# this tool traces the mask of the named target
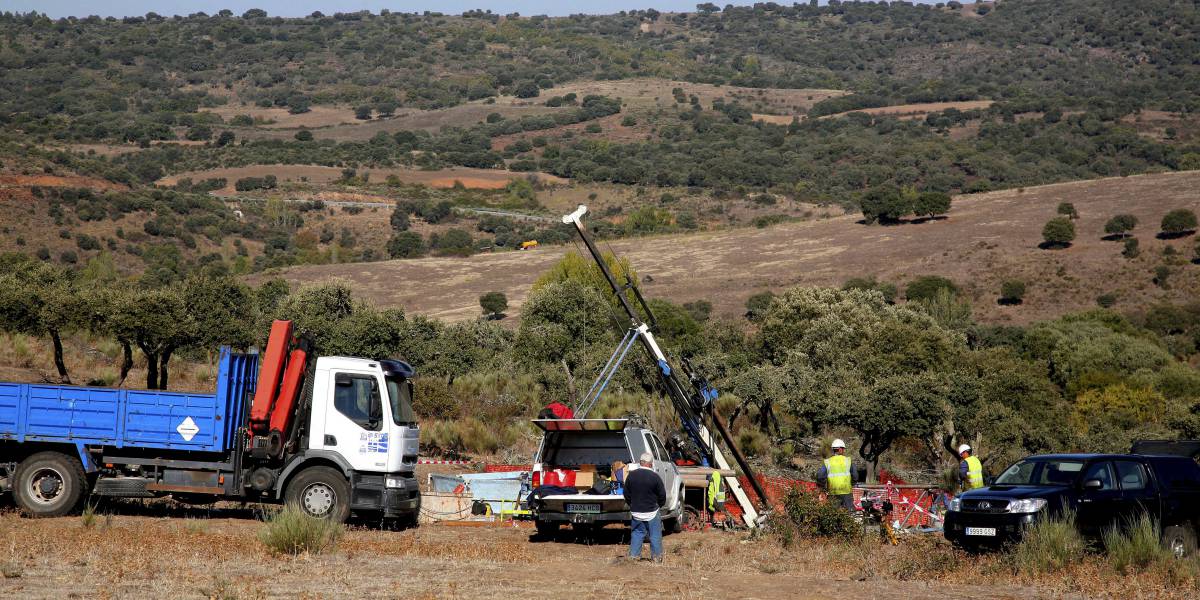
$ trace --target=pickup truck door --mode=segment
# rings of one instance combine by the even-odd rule
[[[1157,520],[1161,519],[1160,495],[1155,484],[1148,474],[1147,467],[1140,462],[1133,460],[1115,460],[1114,465],[1117,479],[1121,488],[1120,519],[1130,519],[1135,518],[1144,512],[1149,513],[1151,517]]]
[[[1114,524],[1120,514],[1121,492],[1118,487],[1112,463],[1106,460],[1091,463],[1087,466],[1079,483],[1082,487],[1079,491],[1079,499],[1076,509],[1076,521],[1081,531],[1089,535],[1100,535],[1104,529]],[[1098,489],[1087,489],[1086,482],[1098,479],[1101,485]]]
[[[667,511],[672,511],[676,508],[678,492],[677,488],[678,478],[678,471],[661,441],[652,432],[644,432],[646,445],[654,456],[654,469],[663,482],[666,493],[666,502],[665,507]]]

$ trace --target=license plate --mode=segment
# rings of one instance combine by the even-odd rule
[[[601,504],[587,503],[581,504],[569,503],[565,505],[567,513],[574,513],[597,514],[601,512],[600,508]]]
[[[966,535],[971,536],[996,536],[997,532],[996,528],[989,528],[967,527],[966,530]]]

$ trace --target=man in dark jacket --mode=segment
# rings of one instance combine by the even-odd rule
[[[624,497],[630,508],[631,516],[631,542],[629,557],[633,559],[640,559],[643,541],[648,538],[651,549],[651,558],[656,562],[662,562],[662,521],[661,510],[666,500],[665,487],[660,477],[653,469],[653,456],[647,452],[639,456],[639,468],[632,471],[626,476],[624,492]]]

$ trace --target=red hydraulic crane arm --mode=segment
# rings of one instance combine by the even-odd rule
[[[280,455],[296,414],[296,408],[306,369],[308,356],[311,351],[311,344],[307,339],[301,338],[289,355],[280,390],[272,411],[269,423],[269,432],[270,440],[268,446],[273,454]]]
[[[269,430],[269,423],[274,402],[280,387],[285,361],[293,335],[293,325],[291,321],[278,320],[273,322],[265,351],[262,357],[257,387],[250,411],[249,428],[253,435],[266,435]]]

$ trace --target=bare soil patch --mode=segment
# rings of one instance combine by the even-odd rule
[[[595,94],[621,98],[627,106],[635,109],[676,105],[672,92],[673,88],[681,88],[686,96],[695,95],[706,109],[717,98],[727,101],[735,100],[766,112],[781,114],[806,111],[815,103],[828,98],[848,94],[843,90],[812,89],[752,88],[694,83],[657,78],[636,78],[614,81],[586,81],[567,83],[542,91],[538,102],[544,102],[544,98],[563,95],[574,92],[581,98],[586,95]],[[496,103],[529,102],[509,97],[501,97]]]
[[[235,105],[230,104],[201,111],[217,114],[227,123],[237,115],[247,115],[253,118],[272,122],[257,126],[268,129],[294,129],[302,127],[316,128],[356,122],[354,111],[349,107],[322,105],[314,106],[307,112],[299,114],[291,114],[286,108],[269,108]]]
[[[215,169],[180,173],[157,180],[156,185],[173,186],[182,178],[190,178],[195,181],[211,178],[226,178],[227,186],[216,192],[222,195],[236,195],[234,184],[238,179],[274,175],[281,182],[297,182],[326,183],[341,179],[342,168],[313,165],[253,165],[249,166]],[[431,187],[444,188],[454,187],[457,182],[468,188],[497,189],[504,187],[511,180],[525,177],[530,174],[494,169],[477,169],[461,167],[429,171],[396,168],[360,169],[358,173],[369,172],[371,182],[383,181],[393,174],[405,183],[420,183]],[[548,174],[535,174],[543,181],[554,184],[566,183],[564,179]]]
[[[124,185],[97,178],[69,175],[62,176],[56,175],[24,175],[0,174],[0,187],[55,187],[88,188],[99,190],[112,190],[129,189]]]
[[[498,113],[508,118],[551,113],[567,109],[546,107],[539,104],[514,105],[507,103],[485,104],[480,101],[437,110],[400,109],[395,116],[387,118],[377,118],[365,121],[354,120],[352,114],[350,121],[323,127],[309,126],[315,138],[342,141],[366,141],[381,132],[390,134],[403,130],[420,130],[432,132],[440,131],[444,127],[468,127],[484,121],[489,114]],[[290,139],[295,135],[296,127],[285,129],[263,129],[245,130],[242,136],[246,139]]]
[[[938,112],[953,108],[963,111],[988,108],[994,102],[990,100],[921,103],[898,105],[874,108],[867,108],[828,115],[819,118],[835,118],[853,112],[860,112],[873,115],[883,115],[896,116],[902,119],[910,119],[924,117],[927,113]]]
[[[987,322],[1030,322],[1092,307],[1098,294],[1117,293],[1119,308],[1193,299],[1200,290],[1200,267],[1184,263],[1175,267],[1169,290],[1152,285],[1153,271],[1168,244],[1189,258],[1194,239],[1160,240],[1153,238],[1162,215],[1173,208],[1200,208],[1200,171],[1076,182],[957,197],[948,219],[892,226],[864,226],[856,214],[758,229],[746,228],[612,241],[611,248],[630,259],[640,274],[653,276],[644,286],[645,295],[680,302],[708,299],[720,316],[741,316],[747,297],[762,290],[778,291],[797,285],[839,286],[848,278],[870,275],[902,285],[918,276],[932,274],[947,276],[963,285],[979,320]],[[363,264],[296,267],[282,273],[295,284],[342,278],[351,280],[359,293],[376,303],[451,320],[476,319],[480,294],[500,290],[510,297],[510,315],[517,315],[532,282],[572,247],[545,246],[533,251],[486,254],[463,258],[431,258]],[[1073,202],[1082,216],[1075,224],[1079,235],[1071,248],[1055,251],[1038,249],[1043,225],[1063,200]],[[1142,223],[1135,232],[1142,244],[1142,256],[1131,261],[1121,257],[1121,244],[1102,240],[1104,222],[1113,215],[1126,212],[1137,215]],[[997,301],[1002,280],[1023,279],[1030,290],[1021,306],[998,306]]]

